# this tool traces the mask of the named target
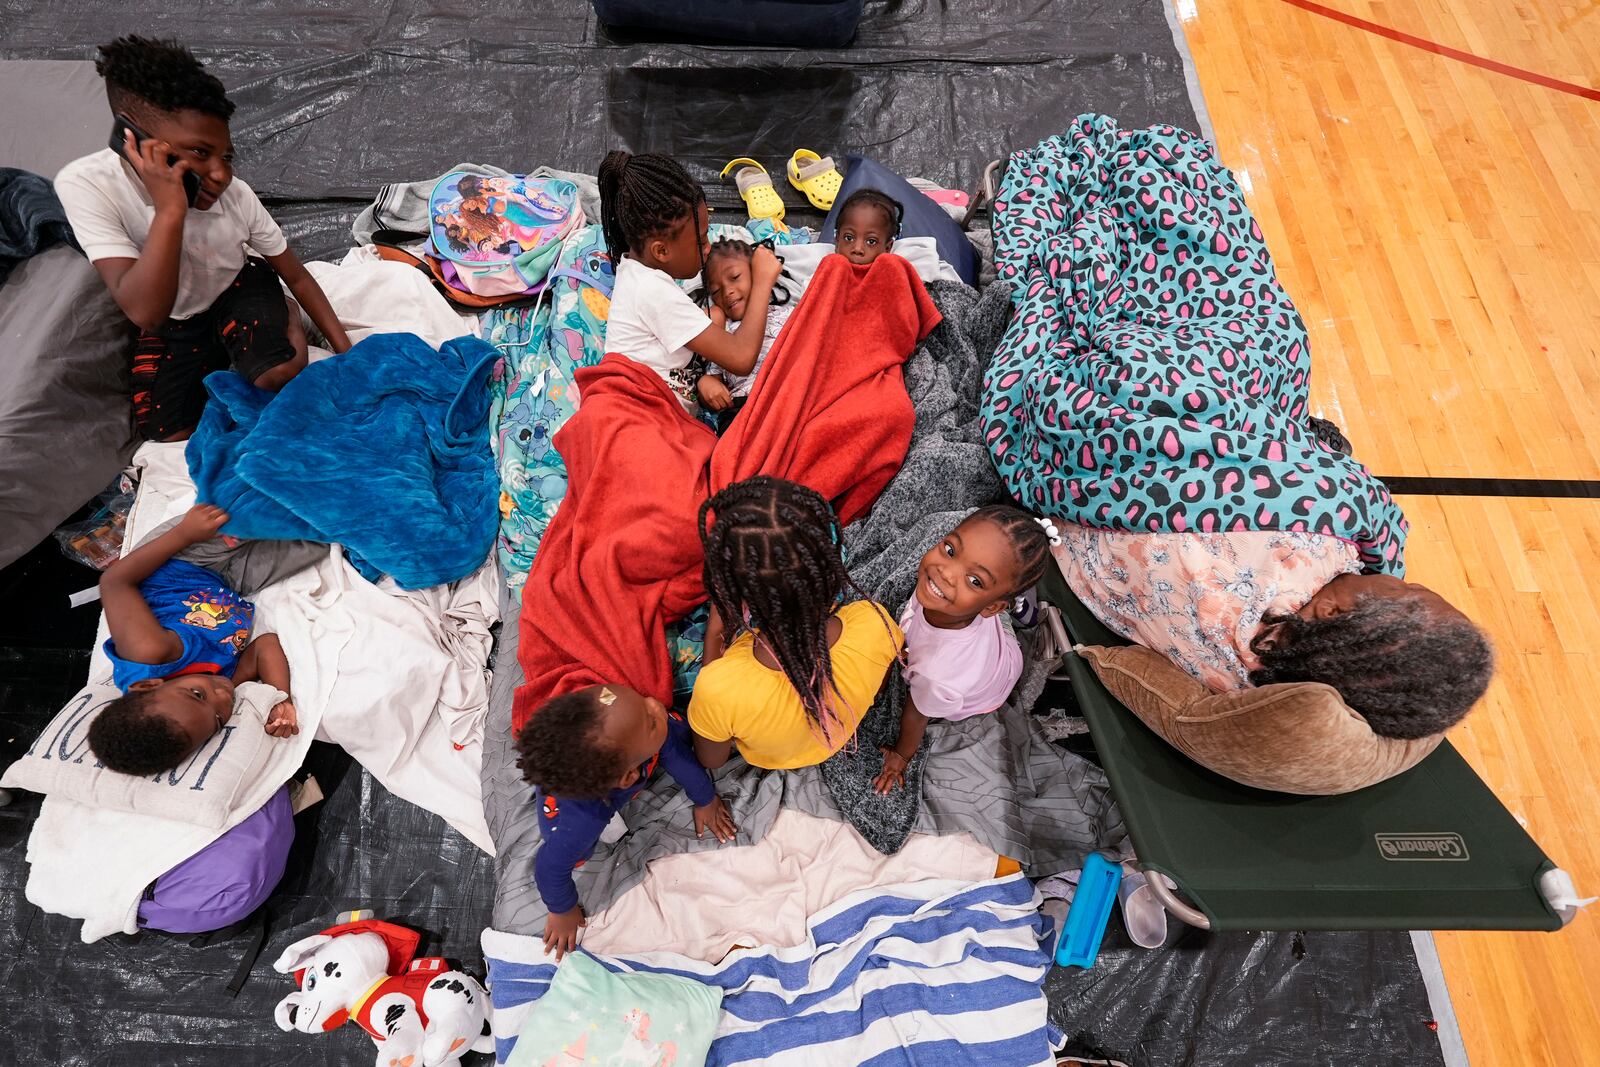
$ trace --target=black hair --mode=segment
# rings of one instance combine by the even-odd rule
[[[650,237],[672,229],[686,218],[692,219],[696,210],[705,200],[704,192],[679,163],[669,156],[657,153],[630,154],[624,151],[612,151],[606,155],[599,168],[598,180],[602,209],[602,230],[613,262],[618,262],[624,253],[641,248]]]
[[[1028,512],[1010,505],[989,505],[976,510],[963,521],[968,522],[980,520],[992,523],[1007,537],[1014,551],[1018,576],[1016,588],[1005,592],[1005,596],[1012,597],[1024,592],[1036,585],[1044,577],[1049,561],[1049,536],[1036,517]]]
[[[827,500],[810,488],[767,476],[756,476],[727,487],[702,504],[699,519],[705,558],[704,581],[709,599],[732,635],[745,630],[756,630],[797,692],[807,716],[830,741],[829,723],[839,721],[832,705],[837,694],[826,627],[840,596],[850,589],[860,593],[843,565],[835,516]]]
[[[853,207],[861,205],[869,205],[877,208],[884,213],[886,221],[892,229],[891,239],[899,236],[903,224],[904,206],[898,201],[879,190],[872,188],[861,188],[850,194],[840,206],[836,219],[841,223],[847,211]]]
[[[1493,652],[1487,637],[1473,622],[1455,612],[1440,614],[1418,597],[1361,597],[1350,611],[1311,621],[1294,614],[1266,616],[1258,640],[1271,632],[1274,640],[1252,647],[1263,666],[1250,674],[1253,685],[1306,681],[1322,682],[1337,689],[1348,706],[1362,715],[1377,735],[1410,740],[1439,734],[1462,719],[1486,690],[1493,673]]]
[[[168,113],[192,110],[228,121],[236,107],[228,98],[222,82],[207,71],[190,50],[174,40],[160,40],[129,35],[98,47],[99,57],[95,63],[96,71],[104,78],[111,110],[134,118],[139,117],[134,112],[153,110]]]
[[[691,293],[691,298],[703,307],[710,302],[710,293],[708,273],[712,262],[718,258],[739,256],[748,262],[753,256],[757,246],[739,239],[723,237],[712,242],[705,259],[702,270],[703,285]],[[769,302],[769,307],[782,307],[792,299],[789,289],[782,284],[781,279],[786,278],[794,282],[794,277],[785,270],[780,273],[780,281],[774,284]]]
[[[552,795],[577,799],[598,799],[608,796],[628,769],[624,764],[625,753],[605,747],[599,738],[603,710],[597,699],[599,686],[552,698],[535,711],[516,737],[517,764],[526,782]]]
[[[156,689],[130,691],[108,703],[90,725],[87,735],[89,747],[100,763],[110,770],[131,775],[150,776],[175,768],[189,752],[188,739],[173,720],[149,708]]]

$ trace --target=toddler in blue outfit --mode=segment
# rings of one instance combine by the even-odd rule
[[[619,809],[643,789],[659,763],[684,789],[694,806],[694,822],[697,835],[710,828],[719,841],[730,841],[738,831],[708,774],[695,755],[688,723],[657,700],[620,685],[599,685],[549,700],[534,713],[517,738],[518,765],[525,779],[536,788],[535,801],[543,841],[535,860],[534,878],[550,914],[543,937],[547,953],[554,948],[558,960],[577,945],[577,931],[585,923],[572,872],[592,855],[604,829]]]
[[[250,640],[255,608],[214,572],[174,556],[213,538],[229,516],[221,508],[197,504],[174,526],[109,566],[98,583],[110,637],[104,649],[113,666],[113,681],[124,695],[108,703],[89,728],[88,742],[97,759],[108,769],[128,774],[151,775],[177,767],[232,718],[234,683],[258,680],[290,693],[289,666],[276,634]],[[265,729],[271,736],[286,737],[299,733],[293,701],[286,699],[271,709]]]

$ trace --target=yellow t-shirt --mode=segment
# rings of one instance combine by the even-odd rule
[[[805,713],[798,694],[782,671],[764,666],[755,656],[753,635],[745,633],[700,672],[688,708],[688,721],[696,733],[712,741],[733,740],[747,763],[769,769],[791,769],[818,764],[844,745],[876,698],[887,671],[903,644],[903,634],[887,610],[869,601],[857,601],[835,612],[844,628],[829,653],[840,702],[826,742]]]

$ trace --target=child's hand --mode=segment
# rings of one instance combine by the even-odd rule
[[[751,277],[756,285],[770,290],[780,277],[783,267],[782,261],[767,246],[760,246],[754,251],[751,262]]]
[[[713,324],[720,327],[725,327],[728,321],[726,313],[718,306],[712,305],[707,314]]]
[[[703,406],[709,411],[719,412],[727,408],[732,402],[733,398],[725,383],[719,378],[708,374],[700,377],[696,384],[696,390]]]
[[[579,928],[586,926],[586,919],[581,906],[576,906],[566,912],[553,913],[548,916],[543,938],[546,956],[554,949],[557,963],[561,961],[565,953],[573,951],[577,945]]]
[[[737,827],[733,820],[729,811],[721,797],[717,796],[706,805],[694,807],[693,812],[696,836],[701,838],[706,830],[710,829],[719,842],[725,843],[734,839],[737,833]]]
[[[291,698],[277,703],[271,710],[265,728],[266,733],[274,737],[285,738],[297,735],[299,731],[296,708]]]
[[[127,159],[150,194],[153,205],[158,213],[165,211],[186,214],[189,206],[187,193],[183,183],[183,175],[190,170],[189,161],[181,159],[174,163],[167,162],[174,153],[168,142],[150,138],[138,144],[131,130],[125,133],[124,147]]]
[[[229,521],[230,515],[221,508],[214,505],[196,503],[185,515],[176,528],[189,544],[195,544],[211,540],[216,537],[220,528]]]
[[[874,781],[874,791],[881,795],[887,795],[896,788],[904,787],[904,773],[907,767],[907,760],[896,750],[886,747],[880,747],[883,754],[883,769]]]

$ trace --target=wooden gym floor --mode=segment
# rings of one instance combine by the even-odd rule
[[[1600,101],[1600,1],[1328,0],[1320,12],[1282,0],[1171,0],[1188,39],[1223,159],[1238,175],[1313,339],[1313,407],[1342,426],[1369,469],[1382,476],[1600,481],[1600,208]],[[1500,673],[1485,701],[1451,739],[1583,893],[1600,893],[1600,490],[1591,484],[1576,497],[1401,496],[1410,520],[1409,575],[1441,592],[1487,628],[1496,642]],[[1600,1064],[1600,904],[1558,934],[1441,933],[1436,940],[1469,1057],[1474,1064]],[[1524,71],[1520,78],[1338,20],[1343,14]]]

